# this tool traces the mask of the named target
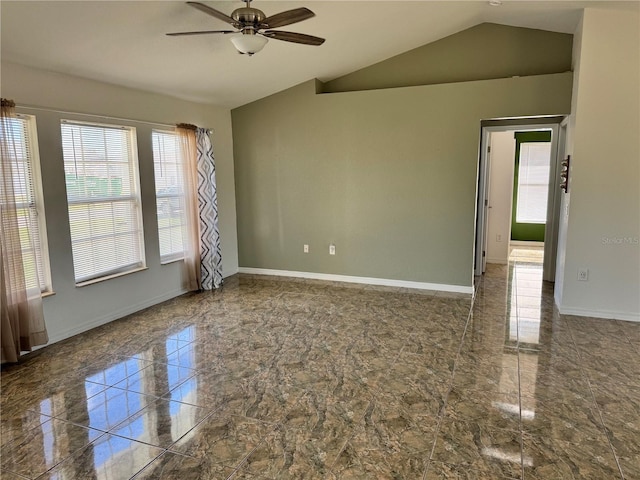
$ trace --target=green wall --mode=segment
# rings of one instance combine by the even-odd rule
[[[542,142],[551,143],[551,131],[531,131],[527,132],[515,132],[516,143],[515,160],[514,177],[513,196],[512,205],[511,232],[510,236],[511,240],[520,241],[527,241],[544,242],[545,230],[546,224],[524,223],[520,223],[516,221],[517,215],[519,180],[520,152],[521,144],[525,142]]]
[[[316,94],[316,81],[310,81],[232,111],[240,267],[260,268],[360,276],[464,286],[471,286],[478,151],[481,119],[570,113],[572,73],[524,77],[334,94]],[[334,243],[338,254],[329,257],[328,244]],[[310,254],[303,254],[302,244],[310,244]]]
[[[573,35],[511,26],[484,23],[465,30],[325,83],[323,87],[323,92],[339,92],[458,82],[567,72],[571,70],[572,48]]]

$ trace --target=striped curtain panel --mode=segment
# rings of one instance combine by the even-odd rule
[[[212,146],[207,129],[197,127],[196,132],[197,166],[198,178],[197,192],[199,213],[200,261],[201,289],[210,290],[220,287],[223,283],[222,268],[222,259],[219,230],[215,168],[215,163]]]

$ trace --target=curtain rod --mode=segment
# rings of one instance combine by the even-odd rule
[[[167,124],[140,120],[116,117],[106,115],[102,115],[74,112],[33,106],[25,105],[16,105],[16,108],[21,109],[26,109],[43,111],[64,114],[88,116],[89,117],[113,120],[123,122],[132,122],[158,126],[171,128],[175,128],[177,124]],[[207,128],[207,133],[212,134],[215,130]]]

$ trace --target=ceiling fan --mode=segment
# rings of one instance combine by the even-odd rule
[[[315,16],[311,10],[303,7],[286,11],[267,17],[261,10],[250,7],[251,0],[244,0],[246,5],[233,11],[230,16],[213,8],[198,2],[185,2],[190,6],[231,25],[238,30],[219,30],[167,33],[168,36],[200,35],[205,34],[232,34],[231,41],[239,52],[250,56],[260,51],[265,46],[269,39],[273,39],[308,45],[318,46],[324,43],[325,39],[309,35],[272,29],[297,23]]]

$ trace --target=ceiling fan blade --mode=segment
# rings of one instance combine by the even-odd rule
[[[237,27],[238,23],[233,19],[229,16],[213,8],[198,2],[189,1],[185,2],[192,7],[197,9],[207,14],[225,22]]]
[[[261,24],[261,28],[276,28],[296,23],[311,18],[316,15],[312,11],[303,7],[286,11],[267,17]]]
[[[214,34],[226,34],[237,33],[237,31],[233,30],[215,30],[213,31],[204,31],[182,32],[168,33],[165,35],[170,36],[187,36],[191,35]]]
[[[301,44],[317,46],[322,45],[325,41],[325,39],[309,35],[298,33],[282,31],[267,30],[267,31],[261,33],[266,37],[271,38],[278,40]]]

